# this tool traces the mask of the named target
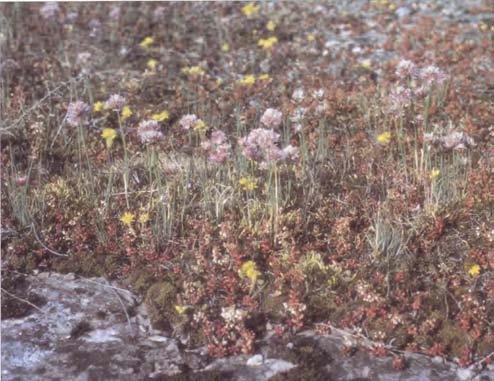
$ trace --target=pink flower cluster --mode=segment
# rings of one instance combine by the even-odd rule
[[[434,85],[440,85],[444,83],[447,78],[446,73],[441,70],[437,67],[433,65],[429,65],[425,67],[421,68],[411,61],[402,59],[397,65],[395,74],[402,81],[412,79],[421,81],[423,86],[431,87]]]
[[[227,141],[226,135],[222,131],[217,130],[213,131],[209,140],[204,140],[201,144],[202,149],[208,154],[208,160],[215,163],[220,164],[224,163],[229,156],[230,156],[231,146]]]
[[[105,108],[117,111],[121,110],[126,103],[127,103],[126,99],[122,96],[118,94],[112,94],[105,103]]]
[[[447,80],[447,74],[435,66],[431,65],[421,68],[411,61],[407,60],[401,60],[397,65],[395,73],[399,80],[399,84],[391,93],[389,97],[390,109],[391,112],[401,113],[405,109],[409,107],[413,101],[422,97],[429,93],[434,87],[441,86]]]
[[[77,101],[69,104],[67,109],[66,120],[69,125],[73,127],[77,126],[83,122],[85,116],[89,113],[90,109],[89,105],[82,101]]]
[[[298,148],[293,146],[289,145],[282,149],[278,148],[278,144],[280,135],[276,133],[271,129],[258,128],[251,131],[248,136],[239,139],[239,144],[242,149],[242,153],[249,159],[261,163],[261,167],[265,168],[271,163],[288,160],[294,161],[298,159]]]
[[[276,128],[281,124],[282,120],[282,112],[276,109],[270,108],[268,108],[264,113],[261,118],[261,123],[265,126],[269,128]]]
[[[39,9],[40,13],[44,19],[54,19],[60,11],[60,9],[58,3],[54,2],[47,2]]]
[[[179,125],[181,126],[183,130],[189,130],[194,127],[194,126],[197,122],[199,120],[195,114],[187,114],[183,116],[182,117],[179,121]]]
[[[468,148],[475,147],[476,145],[475,141],[469,135],[462,131],[452,131],[445,135],[439,136],[433,133],[428,133],[424,134],[424,141],[430,143],[435,146],[439,147],[446,151],[455,150],[464,150]]]
[[[164,137],[160,130],[159,123],[154,120],[147,120],[141,122],[138,127],[137,133],[142,143],[146,144],[155,142],[160,140]]]

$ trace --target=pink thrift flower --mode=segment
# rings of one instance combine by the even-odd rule
[[[299,158],[299,151],[298,147],[292,146],[293,145],[289,145],[282,149],[283,153],[283,159],[286,160],[293,161],[297,161]]]
[[[155,142],[160,140],[164,137],[160,130],[159,123],[154,120],[147,120],[141,122],[138,127],[137,133],[142,143],[146,144]]]
[[[43,18],[48,19],[54,19],[59,12],[60,11],[58,3],[54,2],[47,2],[39,10]]]
[[[417,67],[412,61],[403,59],[397,65],[395,74],[401,79],[403,80],[408,78],[412,78],[416,77],[419,71]]]
[[[88,113],[90,109],[89,105],[81,101],[77,101],[69,104],[67,109],[66,120],[69,125],[73,127],[77,126],[83,122],[84,118]]]
[[[105,108],[117,111],[121,110],[126,103],[127,103],[126,99],[122,96],[118,94],[112,94],[105,103]]]
[[[424,85],[430,87],[434,85],[439,85],[443,84],[447,77],[446,73],[441,70],[437,67],[432,65],[430,65],[420,70],[419,74],[419,78],[423,81]]]
[[[201,147],[208,155],[208,160],[215,163],[220,164],[224,163],[230,155],[231,145],[227,142],[226,135],[222,131],[216,130],[211,133],[211,138],[201,143]]]
[[[195,124],[198,120],[197,116],[194,114],[189,114],[182,116],[182,117],[179,122],[179,124],[182,128],[184,130],[189,130],[194,127]]]
[[[281,124],[282,120],[282,112],[276,109],[270,108],[268,108],[264,113],[261,118],[261,123],[265,126],[269,128],[276,128]]]

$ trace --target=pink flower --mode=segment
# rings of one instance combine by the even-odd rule
[[[126,99],[122,96],[118,94],[112,94],[105,103],[105,108],[117,111],[121,110],[126,103],[127,103]]]
[[[20,176],[16,178],[15,182],[17,186],[23,186],[27,183],[28,177],[26,176]]]
[[[43,18],[48,19],[54,19],[57,14],[60,11],[58,3],[54,2],[47,2],[39,10]]]
[[[424,85],[430,87],[434,85],[441,85],[445,81],[447,77],[446,73],[441,70],[437,67],[432,65],[430,65],[420,70],[419,74],[419,78],[423,81]]]
[[[278,148],[278,143],[280,135],[276,133],[271,129],[258,128],[251,131],[248,136],[239,139],[239,144],[242,149],[242,154],[249,159],[260,163],[261,168],[267,168],[271,163],[275,163],[279,161],[290,160],[296,160],[298,157],[298,150],[296,147],[288,146],[283,149]]]
[[[289,145],[282,149],[283,153],[283,159],[286,160],[293,161],[297,161],[299,158],[299,151],[298,147],[292,146],[293,145]]]
[[[217,130],[216,130],[211,133],[211,137],[210,139],[213,144],[219,145],[225,142],[226,140],[226,136],[223,131]]]
[[[398,63],[395,74],[401,79],[414,78],[418,75],[419,71],[417,67],[412,61],[403,59]]]
[[[110,12],[109,15],[110,19],[114,21],[118,21],[118,20],[120,16],[120,11],[121,13],[120,6],[118,5],[116,5],[112,7]]]
[[[189,114],[182,116],[182,117],[179,122],[179,124],[182,128],[184,130],[189,130],[194,127],[195,124],[198,120],[197,116],[194,114]]]
[[[69,125],[75,127],[82,123],[84,118],[90,110],[90,106],[81,101],[77,101],[69,104],[67,109],[66,120]]]
[[[400,112],[404,109],[410,106],[414,95],[411,89],[401,86],[397,86],[391,93],[389,96],[389,100],[391,105],[391,111]]]
[[[475,141],[469,135],[462,131],[453,131],[448,134],[439,137],[432,133],[425,133],[423,138],[425,142],[428,142],[434,145],[439,146],[444,150],[462,150],[476,146]]]
[[[275,128],[279,126],[281,124],[282,120],[282,112],[278,110],[272,108],[268,108],[264,113],[261,118],[261,120],[260,120],[262,124],[269,128]]]
[[[154,120],[147,120],[141,122],[138,127],[137,133],[142,143],[146,144],[155,142],[162,139],[163,135],[161,131],[159,131],[160,127],[158,122]]]
[[[208,155],[208,160],[218,164],[223,164],[230,155],[231,146],[226,139],[226,135],[222,131],[216,130],[212,132],[210,139],[202,142],[201,147]]]

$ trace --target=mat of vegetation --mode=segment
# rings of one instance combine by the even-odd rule
[[[155,326],[170,328],[190,346],[207,344],[210,354],[217,357],[254,351],[256,342],[268,329],[282,336],[313,326],[323,331],[331,324],[368,338],[376,355],[397,354],[404,349],[455,359],[462,365],[493,360],[494,346],[494,16],[492,2],[397,2],[383,0],[321,3],[274,2],[250,3],[0,4],[2,228],[15,233],[1,244],[3,268],[24,272],[37,269],[106,276],[127,281],[146,298]]]

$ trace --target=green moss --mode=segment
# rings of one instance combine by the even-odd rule
[[[130,283],[135,291],[140,294],[144,294],[148,290],[155,280],[155,278],[150,272],[145,269],[140,268],[132,272],[129,279]]]
[[[490,336],[485,336],[490,338],[488,339],[485,338],[479,342],[477,346],[477,353],[483,356],[488,354],[494,352],[494,339]]]
[[[438,336],[443,343],[451,350],[451,354],[455,356],[461,356],[463,350],[465,345],[469,343],[469,337],[467,333],[466,333],[457,326],[449,322],[443,322],[442,326],[438,333]]]
[[[154,328],[168,330],[172,328],[172,324],[178,322],[179,317],[175,310],[177,288],[169,282],[163,281],[151,285],[146,294],[145,302],[148,308],[149,317]]]
[[[30,254],[26,255],[13,255],[9,256],[7,262],[17,271],[22,272],[26,272],[28,273],[37,268],[39,262],[38,257],[34,254]]]
[[[336,310],[338,306],[334,303],[334,299],[330,294],[324,293],[317,293],[319,294],[309,295],[307,301],[307,318],[312,321],[321,321],[326,319]]]
[[[275,320],[281,317],[280,315],[283,310],[283,304],[287,299],[282,295],[275,295],[266,293],[263,299],[263,302],[261,306],[262,310],[270,320]]]

